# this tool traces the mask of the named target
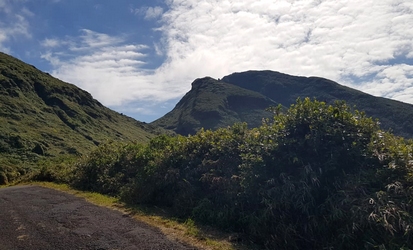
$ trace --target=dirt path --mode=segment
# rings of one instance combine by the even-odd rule
[[[29,249],[94,249],[98,250],[115,249],[129,250],[136,249],[195,249],[169,239],[158,230],[119,212],[91,204],[80,198],[58,191],[37,186],[17,186],[0,189],[0,250]]]

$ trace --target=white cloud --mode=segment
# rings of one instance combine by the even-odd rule
[[[6,13],[10,13],[11,11],[9,0],[0,0],[0,11]]]
[[[26,8],[18,9],[8,0],[0,0],[0,50],[5,52],[9,52],[10,50],[9,46],[6,44],[11,42],[15,39],[19,39],[21,37],[30,38],[31,34],[29,30],[29,21],[26,19],[35,15]]]
[[[155,19],[159,17],[163,14],[163,8],[162,8],[158,6],[154,7],[149,7],[146,11],[145,15],[145,19]]]
[[[80,42],[72,43],[70,50],[77,56],[61,64],[64,55],[46,54],[43,57],[59,65],[54,73],[63,79],[77,84],[89,91],[106,105],[127,105],[138,100],[145,100],[156,104],[182,96],[190,87],[190,83],[196,78],[207,76],[219,78],[230,73],[254,69],[274,70],[294,75],[315,76],[325,77],[379,96],[384,96],[413,103],[413,28],[413,2],[399,0],[329,1],[279,0],[275,1],[263,0],[167,0],[168,10],[153,8],[141,8],[133,12],[148,18],[162,18],[162,26],[158,29],[163,35],[162,40],[153,45],[155,52],[166,57],[164,63],[156,69],[146,70],[145,63],[148,55],[144,53],[147,47],[125,42],[125,37],[115,37],[84,29]]]
[[[53,47],[47,52],[42,55],[42,58],[50,62],[56,69],[51,73],[56,77],[75,84],[93,94],[93,96],[108,106],[117,107],[136,101],[137,99],[141,101],[162,102],[181,95],[182,90],[170,87],[169,81],[156,81],[163,78],[158,75],[155,75],[153,71],[145,69],[145,59],[147,55],[144,53],[148,46],[144,45],[129,44],[120,38],[87,30],[82,30],[83,34],[76,40],[62,42],[60,41],[55,41],[51,44],[67,44],[69,51],[63,54],[53,51]]]
[[[57,67],[61,66],[61,62],[59,58],[57,57],[59,56],[54,56],[52,52],[51,54],[50,50],[49,52],[47,52],[41,55],[41,58],[44,59],[49,62],[52,66]]]
[[[138,15],[142,16],[147,20],[156,19],[160,17],[161,17],[164,12],[164,10],[161,6],[149,7],[145,6],[140,8],[132,10],[132,12]]]
[[[41,43],[41,45],[44,47],[51,48],[60,46],[61,42],[60,40],[56,39],[51,39],[48,38],[44,39]]]
[[[346,81],[349,77],[362,79],[372,75],[374,80],[351,85],[378,95],[385,95],[391,97],[402,96],[379,91],[388,82],[401,87],[395,89],[399,93],[413,85],[410,69],[400,70],[396,76],[385,73],[387,68],[393,68],[388,62],[402,55],[412,58],[413,38],[413,5],[404,1],[385,0],[381,1],[270,1],[261,0],[227,1],[217,0],[196,1],[183,0],[179,1],[169,1],[170,10],[163,14],[164,24],[162,28],[167,40],[166,48],[168,60],[158,71],[168,71],[194,78],[206,75],[218,77],[237,71],[256,69],[270,69],[295,75],[318,76],[329,78],[347,84],[352,84]],[[363,85],[374,84],[376,92]]]
[[[21,12],[26,16],[31,17],[35,16],[34,15],[34,13],[30,11],[30,10],[26,8],[22,8]]]
[[[409,103],[413,103],[413,86],[412,82],[413,74],[413,65],[401,64],[397,65],[388,65],[384,66],[374,78],[372,82],[368,82],[361,86],[361,90],[365,91],[372,94],[379,96],[384,96]]]

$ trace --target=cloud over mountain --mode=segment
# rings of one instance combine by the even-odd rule
[[[176,100],[190,89],[190,82],[199,77],[208,76],[219,78],[233,72],[266,69],[297,75],[325,77],[375,95],[413,103],[413,30],[413,3],[398,0],[368,1],[314,1],[286,0],[282,1],[250,0],[235,1],[231,0],[167,0],[128,6],[116,5],[120,10],[124,8],[122,19],[129,15],[136,20],[135,28],[127,32],[118,32],[90,27],[89,23],[80,24],[77,35],[72,34],[62,37],[46,36],[40,40],[42,45],[42,57],[53,65],[53,74],[66,81],[72,82],[89,91],[103,103],[117,109],[130,109],[138,103],[137,113],[142,111],[162,115],[159,110],[148,110],[167,101]],[[28,21],[29,15],[15,10],[14,17],[10,15],[7,20],[18,20],[18,15],[25,17],[10,28],[6,28],[7,21],[0,22],[0,48],[6,48],[4,40],[10,39],[10,34],[31,35]],[[9,7],[8,0],[0,0],[0,11],[6,13]],[[150,33],[140,34],[142,26],[152,27]],[[142,41],[133,40],[138,35],[145,37]],[[102,3],[98,9],[110,8]]]

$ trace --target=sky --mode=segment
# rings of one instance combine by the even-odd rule
[[[194,79],[209,76],[217,79],[235,72],[251,70],[271,70],[293,75],[323,77],[376,96],[381,96],[413,104],[413,1],[399,0],[188,0],[0,0],[0,50],[36,67],[64,81],[74,84],[92,94],[94,98],[110,108],[144,122],[151,122],[169,112],[190,88]]]

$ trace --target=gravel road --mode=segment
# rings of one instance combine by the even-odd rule
[[[0,250],[31,249],[37,250],[60,249],[94,249],[98,250],[115,249],[123,250],[142,249],[176,249],[195,249],[168,238],[158,230],[144,223],[135,220],[120,212],[90,204],[81,198],[51,189],[37,186],[15,186],[0,189]]]

